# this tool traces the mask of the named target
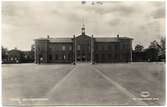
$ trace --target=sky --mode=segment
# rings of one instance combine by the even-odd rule
[[[43,37],[47,37],[47,34],[54,38],[57,37],[73,37],[73,35],[79,35],[81,32],[81,28],[83,23],[85,24],[86,34],[91,36],[92,34],[96,37],[116,37],[117,33],[122,37],[129,37],[133,38],[133,48],[137,44],[143,45],[146,49],[152,41],[155,40],[159,41],[162,36],[165,36],[165,1],[148,1],[132,1],[118,1],[102,2],[100,3],[96,1],[94,3],[89,1],[85,2],[63,2],[49,1],[51,2],[41,1],[32,2],[24,1],[3,1],[2,4],[2,40],[1,42],[3,47],[10,49],[16,48],[22,50],[30,50],[33,43],[34,45],[34,39]]]

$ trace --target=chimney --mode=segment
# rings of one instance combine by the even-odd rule
[[[117,38],[119,38],[119,34],[117,34]]]

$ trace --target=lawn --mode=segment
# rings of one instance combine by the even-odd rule
[[[159,105],[163,105],[165,100],[165,67],[164,63],[146,63],[140,62],[142,63],[138,63],[120,64],[112,64],[114,65],[108,64],[101,64],[95,65],[95,67],[107,75],[118,83],[122,86],[124,87],[137,97],[141,98],[141,93],[144,91],[148,91],[150,94],[149,98],[159,98],[159,100],[153,101],[144,101],[146,102],[150,105],[155,105],[155,104]]]
[[[13,101],[13,99],[18,98],[43,98],[48,92],[50,90],[64,77],[71,71],[73,71],[73,68],[77,68],[81,70],[81,71],[72,72],[70,75],[71,77],[68,76],[66,80],[64,80],[64,84],[61,85],[62,90],[64,90],[63,87],[67,87],[62,85],[67,84],[69,90],[74,88],[75,89],[76,88],[71,86],[75,86],[76,84],[70,82],[74,82],[73,81],[77,83],[78,88],[78,94],[80,94],[79,91],[80,92],[79,88],[82,87],[82,88],[86,87],[88,81],[93,86],[96,87],[99,83],[95,83],[94,81],[98,81],[97,78],[93,78],[100,74],[98,74],[88,67],[86,72],[82,73],[87,66],[89,64],[81,65],[83,66],[78,65],[66,64],[43,64],[39,65],[35,64],[3,64],[2,67],[2,81],[3,87],[2,85],[3,97],[3,104],[6,105],[18,105],[18,101]],[[90,65],[94,68],[100,71],[119,84],[126,89],[131,93],[137,97],[135,98],[142,98],[141,93],[144,91],[150,92],[148,97],[153,98],[158,98],[158,100],[153,101],[151,100],[147,101],[143,101],[150,105],[163,105],[165,100],[165,68],[164,63],[150,63],[142,62],[140,63],[128,63],[106,64],[100,64]],[[108,84],[106,80],[103,80],[103,83],[101,83],[100,84],[104,84],[105,88],[106,86]],[[88,75],[87,74],[91,73],[91,75],[86,76]],[[85,80],[81,80],[82,77]]]
[[[61,64],[55,65],[45,65],[27,64],[11,64],[7,65],[2,65],[2,82],[3,100],[3,104],[8,105],[15,104],[19,104],[15,101],[13,101],[13,99],[18,98],[40,98],[44,96],[48,91],[49,90],[58,82],[73,68],[73,65],[59,65]]]

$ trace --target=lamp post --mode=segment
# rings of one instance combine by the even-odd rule
[[[91,64],[94,64],[94,45],[93,36],[92,34],[91,41]]]
[[[133,57],[132,54],[133,56],[132,49],[132,41],[131,39],[131,43],[130,54],[130,59],[131,63],[133,61]]]
[[[74,46],[73,53],[73,63],[75,66],[76,62],[76,38],[74,34],[73,38],[74,42],[73,48]]]

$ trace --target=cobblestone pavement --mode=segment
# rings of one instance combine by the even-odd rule
[[[44,65],[26,64],[20,64],[2,65],[3,89],[3,104],[6,105],[164,105],[165,81],[164,74],[164,65],[159,63],[147,63],[109,64],[98,64],[93,65],[85,63],[80,64],[74,65],[67,64],[63,65],[59,64]],[[145,96],[140,95],[143,92]]]

